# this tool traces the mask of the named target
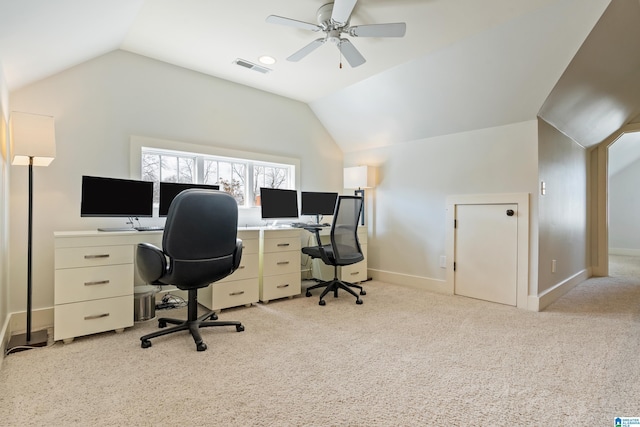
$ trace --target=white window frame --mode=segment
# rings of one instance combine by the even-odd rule
[[[207,145],[194,144],[190,143],[139,136],[130,136],[130,172],[132,177],[140,178],[142,174],[142,152],[143,148],[160,151],[174,152],[178,155],[196,155],[220,157],[225,161],[232,161],[262,164],[286,165],[294,167],[291,176],[291,189],[298,190],[298,184],[300,180],[300,159],[254,152],[237,150]],[[255,209],[260,207],[255,206],[253,199],[248,201],[253,181],[253,170],[251,166],[248,173],[245,205],[239,205],[239,209]]]

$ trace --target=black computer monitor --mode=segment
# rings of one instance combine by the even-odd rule
[[[215,190],[219,190],[220,186],[218,185],[187,183],[160,182],[159,191],[159,216],[167,216],[169,209],[169,207],[174,198],[181,192],[188,189],[195,188]]]
[[[297,194],[296,190],[267,188],[260,188],[261,214],[262,219],[279,219],[298,218],[298,209]]]
[[[323,215],[333,215],[338,196],[338,192],[301,192],[301,215],[314,215],[318,216]]]
[[[80,213],[82,217],[152,217],[153,211],[153,182],[147,181],[89,176],[82,176],[82,189]]]

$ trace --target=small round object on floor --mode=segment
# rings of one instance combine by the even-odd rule
[[[142,340],[141,343],[141,348],[148,348],[152,346],[152,345],[151,341],[147,340]]]
[[[356,301],[356,304],[360,305],[363,304],[363,300],[358,298]]]
[[[326,303],[326,301],[322,300],[320,300],[319,303],[320,306],[324,306]]]
[[[236,325],[236,330],[237,332],[241,332],[245,330],[245,327],[242,325]]]
[[[207,349],[207,345],[203,342],[201,342],[196,344],[197,348],[197,351],[202,352],[200,351],[205,351]]]

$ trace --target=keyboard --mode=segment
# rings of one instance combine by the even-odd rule
[[[140,231],[163,231],[165,227],[161,226],[137,226],[139,227],[134,227],[135,230]]]
[[[325,227],[330,227],[330,224],[326,223],[319,224],[313,223],[294,222],[290,224],[292,225],[290,226],[297,228],[312,228],[316,227],[320,228]]]

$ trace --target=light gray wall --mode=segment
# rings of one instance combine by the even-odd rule
[[[587,268],[587,163],[588,157],[585,149],[541,119],[539,125],[539,180],[545,182],[547,194],[539,196],[539,238],[538,293],[552,288]],[[552,260],[556,260],[556,273],[551,272]]]
[[[0,63],[0,146],[2,150],[2,156],[0,159],[0,331],[4,329],[8,320],[8,302],[9,298],[8,283],[8,272],[7,268],[8,262],[8,227],[7,223],[8,211],[8,204],[7,200],[8,188],[7,148],[8,142],[8,91]]]
[[[11,93],[11,109],[55,116],[56,122],[57,157],[48,168],[34,168],[34,309],[53,306],[53,231],[95,229],[98,219],[80,217],[81,176],[85,174],[125,178],[130,176],[129,154],[130,136],[135,135],[291,157],[300,158],[300,189],[336,191],[341,190],[343,159],[341,151],[308,107],[302,103],[122,51],[115,51]],[[27,172],[25,168],[12,168],[10,192],[10,282],[9,311],[24,311],[25,301],[22,290],[26,275],[24,256],[26,249]],[[252,218],[257,217],[258,208],[240,213]]]
[[[609,248],[614,252],[622,252],[640,255],[640,223],[638,213],[640,209],[640,170],[640,159],[636,161],[615,174],[609,177]]]
[[[537,122],[532,120],[515,124],[398,144],[388,147],[345,154],[345,167],[365,164],[378,166],[379,182],[375,189],[367,192],[369,237],[368,250],[368,268],[392,273],[410,275],[426,279],[445,280],[445,270],[439,266],[439,257],[445,254],[445,239],[448,226],[445,222],[447,195],[511,193],[535,193],[537,186]],[[531,218],[532,235],[536,231],[535,214]],[[531,207],[533,214],[537,209],[537,201],[532,197]],[[537,254],[537,244],[532,237],[531,245]]]

